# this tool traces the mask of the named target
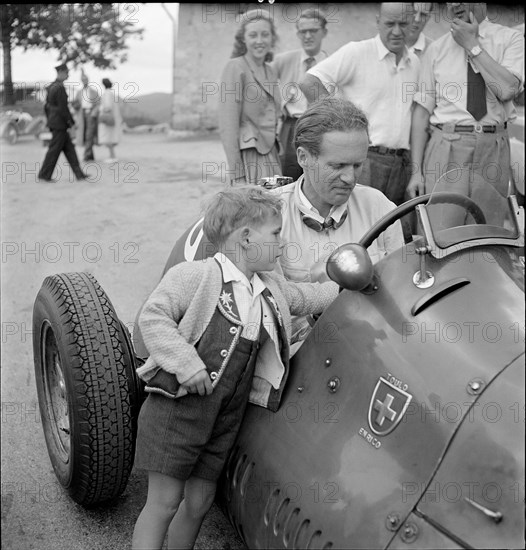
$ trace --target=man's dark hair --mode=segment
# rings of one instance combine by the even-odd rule
[[[322,138],[325,133],[336,131],[346,132],[355,130],[368,132],[368,120],[364,112],[357,107],[350,101],[340,98],[325,96],[311,105],[299,118],[296,125],[294,135],[294,143],[296,150],[300,145],[315,156],[319,155]]]
[[[304,19],[315,19],[319,21],[322,29],[326,28],[327,23],[327,19],[324,12],[317,8],[309,8],[303,11],[302,11],[296,23],[297,28],[299,20]]]

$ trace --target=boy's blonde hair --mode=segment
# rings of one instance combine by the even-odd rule
[[[257,185],[234,187],[217,193],[210,201],[205,211],[203,229],[206,238],[213,244],[218,247],[225,242],[229,235],[235,230],[244,225],[254,226],[263,223],[271,216],[281,215],[282,207],[281,199]]]

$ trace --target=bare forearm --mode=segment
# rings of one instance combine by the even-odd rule
[[[322,83],[318,78],[310,74],[306,74],[302,81],[298,84],[301,90],[308,102],[310,104],[316,101],[322,97],[329,95],[327,90]]]
[[[413,165],[413,172],[417,171],[422,174],[423,172],[423,162],[425,149],[429,135],[428,133],[429,121],[430,116],[427,110],[419,104],[415,104],[412,115],[410,143],[411,153],[411,158]]]

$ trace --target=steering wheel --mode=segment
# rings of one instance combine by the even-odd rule
[[[413,211],[416,206],[428,202],[431,196],[433,197],[433,204],[439,204],[443,203],[450,204],[454,204],[462,207],[468,211],[472,216],[476,224],[485,224],[486,220],[483,212],[479,206],[470,198],[459,193],[447,192],[436,192],[436,193],[421,195],[410,200],[399,206],[381,219],[368,230],[363,236],[358,243],[367,249],[378,236],[390,226],[405,215]]]

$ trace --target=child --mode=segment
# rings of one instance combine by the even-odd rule
[[[132,549],[161,548],[168,530],[168,548],[192,548],[204,517],[213,502],[217,482],[240,427],[247,401],[277,411],[288,373],[291,314],[300,315],[321,313],[339,293],[336,283],[291,283],[273,271],[283,248],[281,240],[281,203],[279,198],[256,186],[229,188],[215,196],[205,214],[203,230],[206,236],[219,250],[214,257],[201,261],[181,263],[170,269],[145,304],[139,322],[150,357],[138,371],[139,376],[146,381],[149,394],[140,412],[135,466],[148,470],[148,497],[134,529]]]

